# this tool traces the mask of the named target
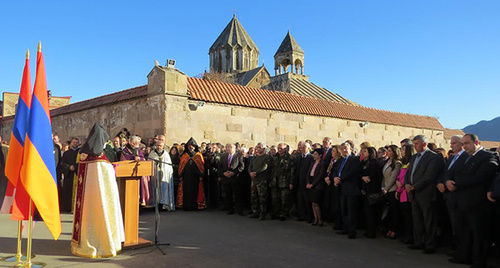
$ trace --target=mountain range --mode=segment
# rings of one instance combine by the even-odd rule
[[[500,116],[488,121],[484,120],[483,120],[473,125],[466,126],[466,127],[462,129],[465,133],[474,133],[478,135],[480,140],[493,141],[500,141]]]

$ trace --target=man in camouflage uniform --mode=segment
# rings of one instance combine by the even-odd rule
[[[279,143],[277,149],[277,157],[274,158],[273,169],[273,174],[270,186],[271,186],[273,212],[272,219],[276,219],[279,218],[282,222],[287,218],[291,208],[292,203],[291,196],[291,181],[294,175],[295,169],[295,159],[289,152],[288,146],[283,143]]]
[[[252,159],[249,166],[249,172],[251,179],[251,204],[253,213],[249,218],[259,218],[259,220],[264,220],[267,208],[267,198],[268,184],[271,176],[272,164],[272,157],[265,153],[265,145],[259,142],[255,148],[256,154]]]

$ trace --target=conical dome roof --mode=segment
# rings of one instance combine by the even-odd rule
[[[219,36],[210,48],[210,51],[219,47],[223,47],[228,45],[234,48],[237,44],[243,47],[249,46],[252,49],[259,50],[255,44],[241,24],[238,20],[234,14],[232,19]]]
[[[275,54],[275,56],[281,53],[295,52],[304,53],[304,52],[302,49],[291,35],[289,31],[288,30],[287,34],[282,42],[280,46]]]

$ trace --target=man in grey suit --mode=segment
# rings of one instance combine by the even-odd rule
[[[412,203],[412,209],[414,229],[414,244],[409,246],[410,249],[423,249],[425,254],[431,254],[435,252],[435,241],[437,226],[436,205],[436,200],[437,190],[436,188],[437,180],[441,173],[443,162],[441,157],[436,153],[427,148],[427,138],[423,135],[416,135],[412,141],[417,153],[410,160],[408,171],[405,176],[405,188]]]
[[[226,152],[221,156],[217,171],[221,184],[222,190],[225,194],[223,202],[228,210],[228,214],[232,214],[236,213],[243,216],[242,204],[243,192],[243,178],[239,178],[244,169],[244,161],[243,156],[240,152],[236,152],[236,145],[229,143],[226,146]]]

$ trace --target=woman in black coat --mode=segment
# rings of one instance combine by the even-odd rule
[[[324,195],[323,198],[322,215],[324,220],[329,221],[333,221],[334,225],[334,229],[341,230],[342,226],[342,217],[340,211],[340,191],[339,187],[334,187],[334,177],[338,176],[338,171],[342,162],[342,159],[340,145],[333,145],[331,148],[332,160],[328,163],[323,163],[329,165],[326,167],[325,182],[326,182]]]
[[[322,226],[323,222],[321,216],[321,209],[319,205],[322,200],[325,187],[325,178],[323,165],[322,158],[323,153],[323,149],[315,149],[313,153],[314,160],[311,164],[309,168],[308,174],[308,178],[306,186],[308,193],[309,198],[311,202],[314,216],[314,221],[312,225],[317,225]]]
[[[374,238],[376,233],[376,229],[379,219],[378,221],[380,206],[383,199],[383,194],[381,189],[382,173],[382,169],[376,157],[377,151],[374,147],[368,147],[361,150],[363,158],[361,162],[361,170],[360,170],[364,208],[366,231],[365,236],[369,238]]]

